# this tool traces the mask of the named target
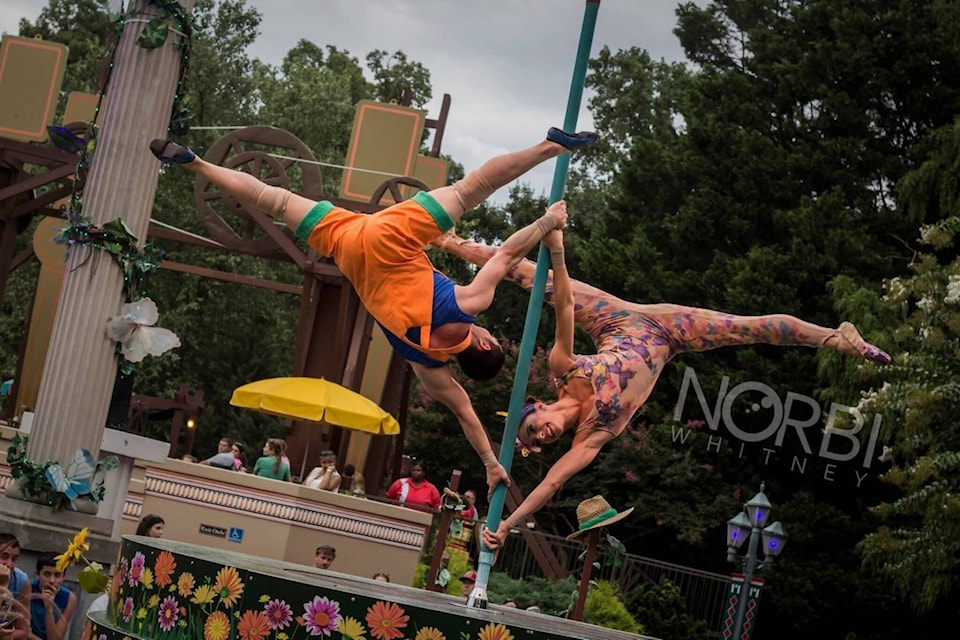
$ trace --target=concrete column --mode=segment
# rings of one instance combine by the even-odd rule
[[[38,395],[33,428],[28,445],[29,458],[39,461],[51,459],[66,464],[76,449],[87,448],[97,460],[117,367],[115,344],[104,336],[105,320],[119,313],[123,301],[123,273],[107,252],[77,246],[72,249]],[[143,0],[131,2],[105,98],[97,147],[85,189],[83,214],[99,227],[120,216],[143,245],[145,241],[157,185],[160,166],[147,147],[151,139],[165,136],[177,83],[181,53],[175,20],[169,19],[170,33],[164,46],[148,51],[135,43],[149,20],[156,14],[156,7]],[[187,11],[192,11],[193,0],[180,0]]]

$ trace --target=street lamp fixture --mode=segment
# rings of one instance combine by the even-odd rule
[[[727,521],[727,560],[741,566],[744,573],[742,585],[738,599],[732,634],[723,636],[738,639],[742,638],[749,593],[755,572],[771,566],[774,558],[780,554],[788,537],[783,525],[778,521],[767,526],[773,507],[764,493],[765,484],[761,484],[760,492],[746,503],[743,510],[734,517]],[[739,556],[738,551],[746,540],[750,540],[745,554]],[[762,541],[763,562],[758,562],[758,553]]]
[[[761,491],[757,494],[745,505],[751,527],[763,527],[769,518],[772,506],[763,491],[764,484],[761,484]]]
[[[761,534],[763,550],[765,555],[764,567],[771,566],[774,558],[780,555],[786,543],[788,536],[781,523],[777,521],[762,530]]]

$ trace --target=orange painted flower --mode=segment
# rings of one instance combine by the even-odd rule
[[[214,589],[223,604],[228,608],[232,608],[239,599],[243,591],[244,587],[236,568],[232,567],[224,567],[217,573]]]
[[[478,635],[479,640],[515,640],[509,629],[502,624],[498,623],[490,623],[483,627],[480,631]]]
[[[221,611],[216,611],[208,617],[204,625],[204,640],[226,640],[230,633],[230,623],[229,619],[225,613]]]
[[[238,622],[238,632],[241,640],[261,640],[269,635],[271,630],[268,618],[263,611],[255,610],[247,610],[241,616]]]
[[[157,557],[154,568],[155,581],[158,587],[166,587],[172,583],[172,576],[176,568],[176,562],[173,554],[168,551],[162,551]]]
[[[379,601],[367,609],[366,621],[369,627],[369,631],[372,636],[381,640],[393,640],[404,637],[402,629],[406,627],[409,617],[396,603],[388,603]]]
[[[178,579],[177,588],[178,592],[182,597],[186,597],[190,596],[195,585],[195,580],[192,574],[188,572],[183,572]]]

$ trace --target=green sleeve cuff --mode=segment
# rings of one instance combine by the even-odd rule
[[[295,231],[295,235],[302,240],[306,241],[313,230],[321,221],[326,214],[335,207],[330,201],[322,201],[315,204],[314,206],[302,220]]]

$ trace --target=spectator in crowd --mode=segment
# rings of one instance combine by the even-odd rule
[[[341,477],[336,468],[337,460],[335,452],[331,450],[325,450],[320,453],[320,465],[312,470],[304,481],[304,485],[311,488],[330,491],[337,491],[341,484]]]
[[[57,569],[56,552],[48,552],[40,555],[36,565],[36,578],[30,583],[34,594],[30,604],[30,640],[61,640],[65,638],[68,626],[77,604],[77,598],[71,591],[62,586],[64,574]]]
[[[416,462],[410,469],[410,476],[396,480],[387,490],[386,497],[392,500],[396,500],[405,506],[421,506],[436,509],[440,507],[441,501],[439,492],[436,486],[429,482],[425,477],[424,463]]]
[[[165,521],[162,517],[156,514],[148,514],[141,519],[137,526],[136,535],[147,536],[153,538],[160,538],[163,536]]]
[[[17,537],[8,533],[0,533],[0,567],[5,567],[10,575],[7,588],[15,598],[27,606],[31,595],[31,588],[29,576],[16,566],[20,556],[20,543]]]
[[[348,492],[352,495],[361,497],[365,496],[365,482],[363,474],[355,468],[354,464],[347,464],[344,468],[344,472],[343,476],[344,480],[349,478],[349,482],[346,487]]]
[[[265,443],[263,449],[263,454],[256,462],[253,471],[255,475],[268,478],[285,481],[290,481],[291,477],[289,463],[283,461],[285,448],[285,441],[278,438],[270,438]]]
[[[197,463],[200,461],[196,457],[190,454],[184,454],[181,459],[183,461],[193,463]]]
[[[391,582],[389,574],[382,572],[376,572],[372,577],[373,580],[378,581],[390,583]]]
[[[460,579],[462,586],[462,595],[465,597],[469,597],[476,583],[477,575],[475,571],[471,570],[462,575]]]
[[[246,462],[245,445],[240,442],[234,442],[231,449],[231,453],[233,457],[232,467],[234,471],[246,472]]]
[[[336,548],[330,545],[321,545],[316,548],[315,553],[315,558],[314,563],[316,568],[323,569],[329,569],[336,557]]]
[[[0,636],[12,640],[26,640],[29,635],[29,612],[28,608],[32,592],[29,576],[16,566],[20,553],[20,542],[14,535],[7,533],[0,533],[0,592],[6,591],[0,599]]]
[[[200,464],[227,469],[234,469],[233,441],[230,438],[224,437],[219,440],[218,447],[218,453],[205,460],[201,461]]]
[[[475,491],[470,488],[463,493],[463,497],[466,505],[462,512],[462,518],[470,520],[478,520],[478,512],[476,506],[477,495]]]
[[[518,606],[515,600],[509,599],[504,602],[502,606],[503,606],[507,608],[518,608]]]

